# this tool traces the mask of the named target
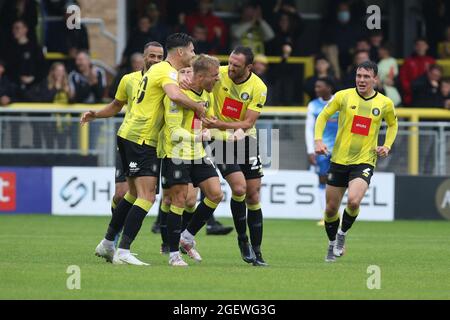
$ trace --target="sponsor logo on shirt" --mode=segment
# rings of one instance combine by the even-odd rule
[[[351,131],[352,133],[364,136],[368,136],[369,135],[372,119],[366,117],[355,115],[353,119],[352,127]]]
[[[240,119],[243,106],[243,103],[239,101],[227,97],[224,102],[222,110],[222,115],[235,119]]]

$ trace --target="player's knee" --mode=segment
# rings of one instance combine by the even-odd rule
[[[219,190],[214,191],[208,198],[215,203],[217,203],[217,204],[221,202],[223,198],[223,193],[221,189],[217,189]]]
[[[325,213],[329,218],[333,217],[337,214],[339,209],[339,205],[335,203],[329,202],[328,204],[327,202]]]
[[[186,206],[187,198],[186,194],[182,192],[176,192],[171,198],[171,205],[173,205],[182,208]]]
[[[255,191],[255,192],[248,193],[246,197],[246,203],[252,205],[254,205],[260,203],[260,195],[259,191]]]
[[[124,197],[128,190],[128,188],[119,186],[116,186],[114,197],[114,198],[117,202],[117,203],[121,201]]]
[[[349,209],[353,211],[358,209],[360,206],[360,200],[355,197],[350,197],[349,196],[347,205]]]
[[[162,201],[165,206],[170,207],[170,206],[172,202],[170,198],[164,198],[163,201]]]
[[[238,184],[234,186],[233,185],[232,191],[233,195],[238,196],[238,197],[241,196],[246,195],[247,190],[245,182],[244,184]]]
[[[197,202],[195,197],[188,197],[186,201],[186,207],[191,208],[195,207],[196,203]]]

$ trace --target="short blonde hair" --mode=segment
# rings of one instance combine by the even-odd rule
[[[220,65],[220,61],[215,57],[209,55],[203,54],[199,54],[201,55],[196,56],[192,62],[192,66],[194,73],[203,72],[203,71],[207,71],[212,67],[219,67]]]

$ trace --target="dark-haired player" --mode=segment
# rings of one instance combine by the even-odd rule
[[[121,211],[116,210],[109,227],[105,239],[110,240],[123,228],[123,234],[117,250],[114,255],[113,263],[120,264],[147,265],[130,253],[130,247],[141,227],[144,219],[154,202],[157,184],[160,172],[160,161],[157,157],[157,143],[160,131],[163,125],[163,100],[166,95],[173,101],[192,110],[201,118],[205,115],[204,103],[195,102],[187,97],[178,87],[177,76],[177,70],[190,65],[191,59],[195,56],[192,38],[185,34],[177,33],[171,35],[167,38],[166,45],[167,56],[166,60],[155,65],[144,75],[141,81],[128,117],[119,129],[117,143],[129,185],[132,205],[130,209]]]
[[[237,46],[229,57],[228,66],[220,67],[220,79],[214,87],[214,107],[215,119],[206,119],[205,124],[210,128],[216,128],[222,130],[232,130],[236,136],[245,134],[243,141],[235,142],[228,142],[214,141],[213,148],[215,160],[222,175],[229,185],[232,191],[231,207],[234,223],[238,236],[238,245],[240,249],[242,258],[246,263],[252,263],[256,266],[268,266],[262,256],[261,247],[263,232],[263,217],[260,202],[261,179],[263,175],[255,124],[266,101],[267,93],[267,87],[257,75],[251,72],[254,56],[253,51],[249,47]],[[250,236],[250,243],[246,229],[246,224],[248,224]],[[220,148],[223,158],[219,159],[218,151]],[[234,150],[234,154],[227,155],[228,150]]]
[[[322,213],[325,209],[326,200],[325,197],[325,193],[328,171],[330,166],[331,154],[323,155],[316,155],[314,148],[314,129],[316,120],[323,109],[333,98],[334,84],[330,78],[326,77],[316,79],[314,87],[317,98],[311,101],[308,105],[308,111],[306,119],[305,134],[305,138],[308,157],[310,165],[314,166],[319,179],[318,197],[320,202]],[[328,119],[323,138],[325,144],[331,153],[337,133],[338,123],[338,112]],[[317,223],[318,225],[323,226],[325,221],[323,219]]]
[[[367,61],[357,66],[356,81],[356,88],[339,91],[335,95],[333,100],[326,106],[317,119],[315,129],[315,154],[328,154],[328,149],[323,140],[323,133],[328,120],[334,113],[339,112],[337,136],[333,150],[327,184],[326,193],[325,227],[329,242],[325,262],[334,262],[336,258],[344,255],[345,236],[359,214],[361,201],[368,189],[375,165],[378,157],[387,157],[395,140],[398,128],[398,124],[394,106],[392,100],[374,90],[377,81],[378,69],[374,62]],[[384,118],[388,127],[384,146],[377,146],[380,127]],[[341,228],[338,232],[340,217],[338,212],[343,196],[348,188],[348,204],[343,214]]]

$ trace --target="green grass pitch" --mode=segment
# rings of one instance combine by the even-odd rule
[[[324,260],[327,242],[324,230],[312,221],[265,220],[263,255],[270,264],[270,268],[256,268],[246,264],[240,258],[234,233],[227,236],[206,236],[203,229],[198,236],[198,248],[204,260],[200,265],[188,260],[190,267],[181,269],[168,266],[167,257],[159,254],[160,237],[149,232],[153,218],[147,218],[132,249],[143,261],[152,263],[150,267],[122,266],[112,265],[94,256],[94,249],[103,236],[109,219],[96,217],[24,216],[0,216],[0,299],[219,299],[450,299],[450,227],[448,222],[403,222],[381,223],[357,221],[347,239],[347,253],[334,264],[326,264]],[[67,290],[66,281],[69,276],[66,272],[69,265],[78,265],[81,271],[81,290]],[[367,289],[367,280],[370,276],[366,269],[372,265],[379,266],[381,271],[381,289]],[[228,225],[232,223],[231,219],[220,219]]]

